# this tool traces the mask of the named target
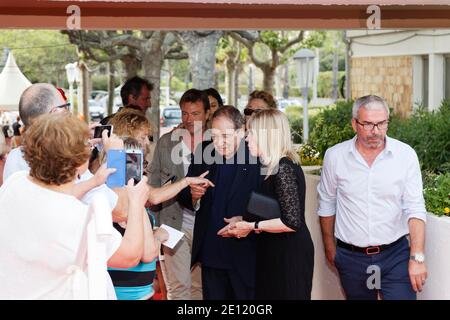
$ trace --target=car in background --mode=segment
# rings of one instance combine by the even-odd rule
[[[88,102],[88,104],[90,119],[94,121],[96,120],[98,121],[102,120],[105,116],[105,110],[103,106],[100,103],[93,99],[89,99]]]
[[[182,122],[182,120],[181,115],[182,117],[181,111],[179,107],[173,107],[169,106],[171,107],[166,107],[160,110],[160,116],[161,114],[160,121],[160,126],[163,127],[174,127],[178,125]]]
[[[301,101],[297,99],[293,99],[289,98],[290,99],[286,99],[280,98],[282,99],[277,99],[277,105],[279,110],[285,112],[287,107],[295,106],[297,107],[301,106]]]
[[[116,113],[121,106],[122,108],[122,100],[120,96],[120,93],[115,93],[113,105],[113,113]],[[106,112],[107,109],[108,99],[108,97],[110,96],[106,95],[100,99],[99,102],[100,106],[102,106]]]
[[[92,90],[90,93],[90,99],[92,99],[98,101],[103,98],[103,97],[108,95],[108,92],[103,90]]]

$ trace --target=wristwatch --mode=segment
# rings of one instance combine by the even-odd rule
[[[259,221],[256,221],[254,225],[254,229],[255,233],[259,233],[262,231],[260,230],[259,229]]]
[[[410,258],[410,260],[416,261],[418,263],[424,263],[425,261],[425,257],[424,253],[415,253],[415,255],[411,255]]]

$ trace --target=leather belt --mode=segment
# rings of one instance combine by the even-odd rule
[[[337,246],[355,252],[360,252],[369,255],[379,254],[381,252],[396,245],[397,244],[405,238],[405,236],[402,236],[397,240],[389,244],[375,246],[365,247],[360,247],[349,244],[346,243],[338,239],[337,240]]]

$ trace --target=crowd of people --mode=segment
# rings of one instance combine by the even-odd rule
[[[306,184],[298,153],[292,142],[289,122],[285,114],[279,110],[272,95],[263,91],[253,91],[242,114],[235,106],[225,105],[217,89],[188,89],[179,101],[183,123],[161,137],[155,137],[146,113],[150,107],[152,84],[136,76],[123,85],[121,91],[123,107],[100,122],[113,126],[113,135],[103,131],[101,140],[93,137],[94,124],[89,126],[71,114],[64,96],[51,84],[34,84],[24,91],[19,104],[23,132],[17,146],[11,150],[0,135],[0,219],[0,249],[4,258],[0,264],[0,299],[73,299],[73,279],[68,269],[79,263],[80,255],[86,254],[85,231],[89,205],[100,195],[108,201],[114,231],[107,241],[107,289],[109,299],[150,300],[158,288],[165,288],[169,300],[194,300],[311,299],[314,269],[314,246],[305,218]],[[319,213],[326,256],[330,265],[338,271],[344,291],[348,299],[415,299],[416,292],[422,290],[427,274],[423,256],[425,212],[419,164],[414,149],[387,136],[389,109],[382,97],[366,96],[355,101],[352,122],[356,135],[353,139],[337,145],[327,151],[318,188],[320,199]],[[122,187],[109,188],[105,183],[115,169],[106,167],[111,150],[139,150],[143,156],[144,175],[137,181],[131,179]],[[381,287],[375,289],[367,287],[367,266],[380,265]],[[174,248],[163,245],[170,235],[163,224],[181,231],[184,235]]]

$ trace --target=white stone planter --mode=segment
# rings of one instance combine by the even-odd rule
[[[425,253],[428,272],[428,279],[423,291],[417,295],[419,300],[437,299],[450,299],[450,217],[439,217],[432,214],[427,214],[426,237],[426,248]],[[312,299],[344,299],[344,295],[341,288],[339,279],[337,274],[329,268],[325,260],[324,248],[323,248],[319,218],[317,214],[318,202],[317,186],[321,176],[307,174],[308,168],[304,168],[306,181],[306,193],[305,218],[313,240],[315,249],[315,257],[314,274],[312,294]]]
[[[443,216],[439,217],[430,213],[427,215],[426,238],[426,246],[425,250],[428,279],[423,291],[417,295],[419,300],[437,300],[450,299],[450,217]]]
[[[302,168],[305,172],[306,184],[306,193],[305,214],[306,222],[310,231],[315,250],[314,273],[312,295],[312,299],[317,300],[327,300],[331,299],[336,300],[341,300],[345,298],[342,290],[337,272],[328,267],[325,257],[321,234],[319,218],[317,214],[318,204],[317,186],[321,176],[307,174],[308,168]]]

